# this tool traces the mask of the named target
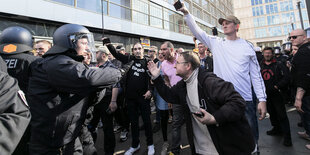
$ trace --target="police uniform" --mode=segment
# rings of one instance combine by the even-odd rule
[[[6,63],[7,67],[8,74],[14,78],[17,79],[19,87],[27,96],[27,92],[29,71],[29,65],[37,58],[28,52],[32,50],[33,40],[31,33],[27,29],[17,26],[12,26],[14,27],[9,27],[4,30],[3,31],[0,36],[0,55]],[[29,132],[29,127],[25,133],[19,144],[13,154],[14,155],[27,155],[28,149],[27,143],[28,143],[30,137]]]
[[[17,79],[19,87],[21,88],[21,90],[27,94],[28,80],[28,74],[30,64],[38,57],[31,55],[29,51],[31,51],[33,42],[32,36],[30,32],[24,28],[17,26],[7,28],[1,33],[0,38],[0,55],[6,63],[7,65],[8,74],[13,77]]]
[[[19,88],[16,80],[1,70],[0,73],[0,117],[0,151],[1,155],[11,155],[15,149],[17,145],[25,131],[30,121],[31,115],[30,117],[30,112],[26,104],[27,104],[23,92]]]
[[[121,76],[120,71],[114,68],[108,68],[103,69],[89,68],[81,63],[83,56],[78,56],[76,50],[76,44],[81,35],[87,38],[89,43],[93,39],[90,32],[85,27],[74,24],[66,24],[57,29],[53,36],[54,46],[43,55],[43,59],[39,59],[31,65],[31,75],[29,79],[28,99],[32,116],[31,125],[30,154],[32,155],[47,154],[52,155],[65,154],[63,155],[72,154],[79,155],[83,153],[81,143],[78,137],[82,128],[82,124],[84,123],[88,106],[88,95],[99,88],[103,88],[109,86],[118,82]]]

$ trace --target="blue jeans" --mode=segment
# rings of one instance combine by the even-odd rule
[[[258,144],[259,134],[258,129],[258,125],[256,112],[257,106],[256,99],[254,102],[254,100],[252,101],[246,101],[246,106],[245,115],[251,128],[253,134],[255,139],[255,143]]]
[[[302,100],[302,104],[301,108],[304,112],[303,114],[302,112],[303,125],[305,129],[307,134],[310,135],[310,96],[304,96]]]

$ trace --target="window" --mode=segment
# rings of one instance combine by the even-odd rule
[[[149,13],[149,6],[147,1],[139,0],[132,0],[132,17],[133,22],[135,22],[146,25],[149,25],[148,15]]]
[[[259,27],[267,25],[266,24],[265,17],[260,17],[258,18],[254,18],[253,21],[254,23],[254,27]]]
[[[192,1],[198,4],[200,4],[199,0],[194,0]]]
[[[282,13],[282,20],[281,18],[282,23],[288,23],[295,22],[295,19],[294,12],[290,12],[292,13]]]
[[[204,10],[210,11],[210,7],[208,1],[206,0],[202,0],[202,5],[203,9],[206,9]]]
[[[307,10],[302,10],[302,16],[303,20],[309,20],[307,12]]]
[[[266,28],[261,28],[263,29],[255,29],[255,37],[258,38],[262,38],[267,36],[266,33]]]
[[[151,3],[150,4],[150,26],[158,27],[159,28],[163,28],[162,21],[162,8],[159,6],[155,4]]]
[[[285,12],[283,11],[288,11],[293,10],[293,5],[292,0],[288,0],[290,1],[286,1],[280,2],[280,5],[281,9],[280,7],[281,11]]]
[[[201,14],[201,13],[200,9],[195,6],[193,6],[193,15],[197,17],[198,18],[202,19]]]
[[[251,0],[252,7],[254,5],[262,4],[262,0]]]
[[[263,7],[261,6],[257,7],[253,7],[252,10],[253,16],[259,16],[264,14]]]
[[[130,7],[130,1],[126,0],[109,0],[109,2],[110,2],[124,6],[129,7]]]
[[[104,10],[104,14],[107,14],[107,1],[103,0],[104,1],[98,0],[87,0],[89,1],[81,0],[77,0],[77,7],[92,11],[96,12],[100,12],[101,14],[101,2],[103,2]]]
[[[109,15],[113,17],[124,19],[129,20],[131,20],[131,13],[130,9],[124,7],[119,5],[110,3],[109,6]]]
[[[270,16],[267,16],[268,25],[270,25],[279,24],[280,22],[280,21],[279,17],[280,19],[279,15],[274,15]]]
[[[283,31],[283,35],[285,35],[289,34],[292,30],[292,25],[284,25],[283,27],[282,25]]]
[[[278,0],[265,0],[265,3],[276,2]]]
[[[266,5],[266,14],[269,14],[278,13],[278,8],[277,3],[273,4]]]
[[[272,27],[268,28],[269,34],[270,37],[277,36],[281,36],[282,35],[282,31],[280,26],[275,26],[277,27]]]
[[[74,6],[74,0],[53,0],[53,1],[65,4],[69,5]]]

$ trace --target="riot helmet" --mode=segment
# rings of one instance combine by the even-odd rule
[[[282,44],[282,49],[283,53],[286,53],[284,54],[289,55],[291,53],[292,49],[292,43],[289,41]]]
[[[277,55],[281,55],[282,53],[281,52],[281,48],[277,46],[278,47],[274,47],[274,54]]]
[[[18,26],[11,26],[13,27],[9,27],[3,30],[0,36],[0,53],[3,54],[14,54],[26,52],[31,51],[33,46],[33,38],[30,32],[26,29],[22,27]]]
[[[76,50],[78,41],[80,39],[87,39],[86,43],[88,47],[86,52],[90,52],[92,56],[92,58],[91,62],[96,62],[96,50],[94,42],[93,34],[86,28],[83,26],[76,24],[65,24],[57,29],[54,34],[53,36],[53,40],[54,46],[42,56],[44,57],[56,54],[63,53],[69,50]]]

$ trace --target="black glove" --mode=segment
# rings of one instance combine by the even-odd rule
[[[102,40],[104,46],[111,43],[110,39],[108,37],[104,37]]]

